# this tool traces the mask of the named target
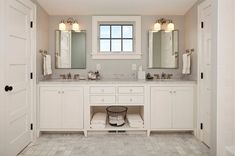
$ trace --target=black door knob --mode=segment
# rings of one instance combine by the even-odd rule
[[[9,85],[5,86],[5,90],[6,92],[14,90],[13,89],[13,87],[11,86],[7,86]]]

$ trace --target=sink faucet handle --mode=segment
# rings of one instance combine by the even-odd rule
[[[160,79],[160,78],[159,74],[154,74],[154,76],[156,79]]]
[[[80,75],[79,74],[75,74],[74,77],[75,80],[79,78]]]
[[[60,76],[62,79],[66,79],[66,75],[65,74],[61,74]]]
[[[174,74],[167,74],[167,79],[171,79],[173,75]]]

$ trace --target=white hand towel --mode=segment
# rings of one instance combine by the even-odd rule
[[[187,55],[187,66],[186,73],[189,74],[191,73],[191,69],[190,71],[191,67],[191,55]]]
[[[98,112],[99,113],[95,113],[93,116],[92,121],[91,119],[91,124],[104,124],[105,126],[106,122],[107,114],[106,113],[102,113]]]
[[[91,124],[91,128],[94,129],[104,129],[106,125],[104,124]]]
[[[45,55],[43,59],[43,72],[44,76],[52,74],[51,63],[51,56],[49,55]]]
[[[127,114],[127,119],[129,123],[139,124],[143,124],[143,120],[139,114]]]
[[[187,54],[183,54],[183,65],[182,74],[189,74],[192,72],[190,71],[191,65],[191,55],[189,55],[186,53]]]
[[[43,75],[46,76],[47,75],[46,66],[46,57],[43,57]]]
[[[144,124],[136,123],[129,123],[129,126],[133,128],[143,128],[144,126]]]

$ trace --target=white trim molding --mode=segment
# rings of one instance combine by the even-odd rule
[[[142,54],[141,51],[141,16],[93,16],[92,19],[92,54],[91,54],[93,59],[141,59]],[[127,53],[127,52],[112,53],[108,53],[100,52],[99,49],[99,44],[98,42],[99,34],[98,30],[100,22],[101,23],[108,23],[106,24],[115,23],[134,23],[134,44],[133,42],[134,47],[134,51],[132,52]]]

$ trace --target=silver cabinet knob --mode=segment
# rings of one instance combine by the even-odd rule
[[[64,94],[64,91],[58,91],[58,94]]]

